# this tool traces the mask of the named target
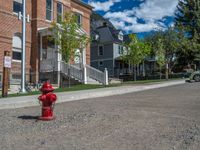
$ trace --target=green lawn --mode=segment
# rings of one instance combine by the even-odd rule
[[[104,86],[106,85],[90,85],[92,84],[85,85],[83,84],[71,86],[70,88],[68,87],[55,89],[54,93],[60,92],[64,92],[75,91],[84,90],[95,89],[102,88],[113,87],[125,85],[138,84],[148,84],[155,83],[164,82],[172,80],[176,80],[175,79],[171,79],[167,80],[163,79],[161,80],[144,80],[132,81],[128,81],[124,82],[121,84],[115,84]],[[22,94],[18,93],[14,94],[9,94],[8,97],[25,96],[32,95],[41,94],[41,92],[39,91],[33,91],[28,93]]]
[[[59,88],[54,90],[55,93],[60,92],[67,92],[72,91],[87,90],[92,89],[103,88],[117,86],[119,86],[119,84],[109,85],[108,86],[102,85],[93,85],[87,84],[89,85],[79,84],[81,85],[76,85],[72,86],[69,88],[70,87],[63,88]],[[13,94],[9,94],[8,97],[24,96],[33,95],[41,94],[41,92],[39,91],[31,91],[33,92],[29,92],[24,94],[19,93]]]
[[[145,80],[131,81],[126,81],[122,84],[143,84],[154,83],[159,82],[157,83],[162,82],[164,82],[176,80],[179,80],[181,78],[176,78],[172,79],[167,79],[169,80],[163,79],[149,80]]]

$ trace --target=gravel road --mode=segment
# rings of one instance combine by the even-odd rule
[[[39,116],[41,112],[40,107],[23,108],[19,109],[4,110],[0,110],[0,115],[1,119],[0,124],[0,150],[190,150],[200,150],[200,83],[186,83],[186,84],[145,91],[141,92],[127,94],[114,96],[76,101],[59,104],[57,104],[55,110],[56,120],[47,122],[37,121],[37,116]]]

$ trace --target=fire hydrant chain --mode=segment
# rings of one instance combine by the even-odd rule
[[[53,112],[55,105],[55,101],[57,100],[57,96],[53,93],[52,93],[54,90],[52,86],[49,82],[45,82],[40,90],[42,93],[43,94],[38,97],[40,105],[42,106],[42,116],[38,118],[41,120],[51,120],[55,118],[53,114]]]

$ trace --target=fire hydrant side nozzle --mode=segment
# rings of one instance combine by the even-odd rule
[[[53,93],[52,93],[54,90],[52,86],[49,82],[45,82],[40,90],[42,93],[43,94],[38,97],[39,100],[42,104],[42,116],[38,118],[40,119],[38,120],[51,120],[55,118],[53,114],[54,104],[55,106],[55,101],[57,100],[57,96]]]

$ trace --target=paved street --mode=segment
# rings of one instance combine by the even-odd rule
[[[185,84],[140,92],[101,98],[90,99],[57,104],[55,110],[56,120],[48,122],[37,121],[36,118],[41,113],[40,107],[25,108],[6,110],[0,110],[0,115],[1,119],[0,124],[0,150],[85,150],[169,150],[185,150],[189,149],[199,150],[200,144],[200,83],[187,83]]]

